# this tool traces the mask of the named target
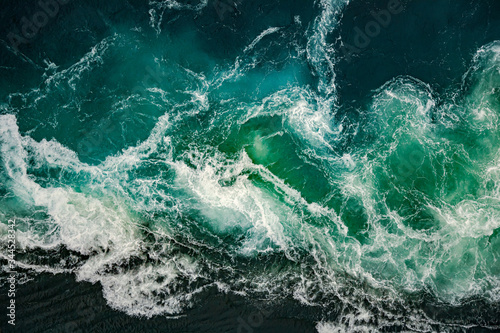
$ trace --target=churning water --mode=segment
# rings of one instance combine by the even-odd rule
[[[209,290],[241,296],[270,308],[289,300],[317,314],[310,317],[318,332],[423,331],[500,330],[500,19],[499,1],[370,1],[366,0],[268,1],[89,1],[61,1],[41,27],[25,33],[46,5],[14,3],[2,9],[0,112],[0,228],[3,270],[7,272],[8,220],[16,220],[16,269],[32,275],[70,273],[79,281],[98,283],[109,306],[130,316],[180,315],[200,304]]]

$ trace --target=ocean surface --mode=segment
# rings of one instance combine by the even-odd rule
[[[0,13],[0,332],[319,332],[500,332],[500,0],[107,0],[60,0],[20,1],[3,1]],[[12,300],[15,304],[15,327],[9,316]]]

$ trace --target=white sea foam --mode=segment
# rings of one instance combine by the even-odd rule
[[[51,245],[56,246],[62,243],[70,249],[85,254],[95,251],[105,250],[114,244],[119,244],[135,236],[131,222],[128,228],[124,222],[127,218],[125,209],[118,210],[114,207],[99,200],[74,191],[68,188],[41,187],[32,178],[28,176],[26,162],[27,156],[19,130],[14,116],[10,115],[0,116],[0,130],[2,158],[3,163],[12,184],[13,191],[29,205],[45,207],[52,220],[60,239]],[[35,146],[36,152],[45,158],[48,163],[58,163],[59,167],[68,167],[79,166],[74,153],[53,142],[43,141]],[[25,235],[21,230],[19,242],[21,246],[26,247],[34,245],[30,242],[36,240],[41,241],[35,230],[28,230]],[[46,243],[49,239],[45,239],[42,243]],[[50,237],[50,233],[44,236]]]
[[[328,37],[338,25],[343,8],[349,3],[349,0],[320,0],[315,2],[321,7],[321,14],[315,20],[312,26],[310,36],[308,40],[307,51],[308,59],[315,69],[316,74],[320,76],[319,90],[326,97],[331,97],[335,102],[336,98],[335,73],[334,67],[336,62],[335,57],[335,51],[332,46],[327,41]]]
[[[44,83],[50,89],[54,89],[67,82],[70,88],[75,91],[77,82],[80,81],[85,73],[93,70],[103,63],[103,56],[119,37],[116,33],[112,36],[105,38],[97,44],[77,62],[68,68],[55,73],[47,78]],[[53,66],[48,67],[52,69],[57,68]]]
[[[497,116],[491,100],[480,99],[482,89],[491,90],[491,81],[479,81],[466,96],[466,106],[437,106],[430,86],[410,78],[397,78],[378,90],[370,107],[373,141],[356,151],[336,155],[335,143],[342,135],[342,126],[334,123],[332,112],[334,80],[321,79],[323,97],[318,97],[307,87],[289,87],[251,105],[238,105],[232,112],[238,126],[258,117],[282,117],[282,129],[266,137],[255,135],[254,145],[261,155],[266,155],[265,139],[287,132],[296,140],[293,144],[326,163],[314,165],[343,200],[352,199],[358,201],[366,223],[363,230],[369,241],[364,242],[351,235],[351,226],[342,218],[347,207],[331,208],[327,202],[308,202],[299,191],[263,166],[252,162],[243,148],[231,157],[215,148],[198,147],[194,144],[175,154],[176,130],[183,120],[210,112],[210,92],[224,80],[210,82],[204,75],[185,70],[199,84],[184,91],[191,99],[180,107],[160,117],[147,139],[112,156],[95,167],[80,161],[77,154],[54,140],[38,142],[20,132],[14,115],[0,115],[0,147],[2,167],[8,179],[6,186],[23,202],[24,208],[40,210],[49,217],[42,221],[33,217],[22,220],[27,228],[19,230],[18,239],[21,248],[53,249],[61,245],[85,257],[78,268],[67,270],[61,262],[51,265],[18,262],[19,266],[53,273],[72,271],[82,280],[101,283],[109,305],[133,315],[146,316],[181,312],[203,288],[213,284],[223,291],[244,294],[255,292],[271,295],[287,293],[303,304],[316,305],[321,293],[335,296],[357,309],[356,314],[346,312],[338,322],[317,324],[318,332],[375,331],[370,320],[374,314],[356,303],[367,290],[346,291],[349,279],[359,280],[382,295],[369,299],[378,306],[389,300],[398,303],[403,291],[430,290],[444,302],[455,303],[480,293],[498,301],[497,253],[483,245],[487,240],[495,243],[494,232],[500,227],[498,206],[500,177],[498,156],[482,164],[472,162],[468,169],[483,181],[481,193],[463,187],[452,194],[417,193],[406,178],[396,183],[387,162],[396,151],[409,142],[409,147],[422,147],[431,162],[419,160],[414,169],[430,164],[434,168],[427,174],[442,182],[445,172],[437,173],[439,165],[453,162],[440,147],[456,148],[452,137],[441,141],[436,133],[444,123],[432,119],[432,113],[450,112],[474,106],[473,119],[477,130],[496,130]],[[315,22],[316,32],[309,42],[309,57],[318,70],[333,73],[334,60],[328,54],[327,35],[332,32],[343,4],[322,2],[322,14]],[[386,175],[402,197],[417,197],[419,209],[431,215],[437,223],[427,231],[411,226],[411,218],[388,204],[389,190],[379,194],[377,187]],[[276,272],[271,268],[254,278],[251,272],[225,274],[235,262],[247,260],[258,255],[279,255],[292,264]],[[73,89],[83,74],[99,62],[108,42],[99,45],[72,67],[51,76],[46,83],[50,86],[69,79]],[[479,50],[477,60],[483,61],[492,80],[497,80],[498,46],[494,44]],[[237,243],[215,246],[192,231],[190,227],[215,238],[234,237]],[[279,28],[270,28],[261,33],[244,50],[250,54],[266,35],[278,32]],[[428,330],[430,321],[418,312],[411,325],[415,329]],[[257,63],[250,59],[243,70],[238,63],[224,74],[237,76]],[[45,168],[57,173],[57,177],[43,182],[34,173]],[[192,256],[176,253],[178,243],[197,254]],[[203,250],[218,251],[220,263],[214,262]],[[154,3],[166,8],[176,8],[177,2]],[[167,93],[160,88],[150,88],[164,99]],[[280,291],[282,282],[287,282],[290,290]],[[210,281],[200,287],[195,283],[203,279]],[[209,126],[220,120],[215,114]],[[153,23],[159,29],[161,17]],[[449,151],[461,153],[464,148]]]
[[[279,205],[273,197],[257,187],[248,180],[247,176],[241,175],[242,171],[253,167],[249,157],[244,155],[235,165],[228,167],[222,165],[223,161],[218,160],[217,157],[211,157],[206,161],[194,162],[199,163],[196,170],[189,168],[183,163],[176,163],[174,167],[177,173],[176,182],[177,186],[187,190],[194,198],[192,206],[207,218],[216,232],[220,234],[233,234],[241,230],[249,235],[241,247],[240,252],[245,255],[254,255],[255,251],[260,252],[273,251],[266,242],[267,238],[282,251],[286,251],[290,245],[290,240],[285,236],[282,223],[287,213],[280,211]],[[234,179],[231,186],[222,186],[220,181]]]
[[[333,149],[331,145],[340,135],[342,129],[341,125],[335,125],[332,115],[329,111],[319,106],[321,102],[309,90],[293,87],[295,88],[286,89],[279,91],[270,96],[263,99],[262,102],[247,110],[247,114],[242,117],[238,122],[243,123],[253,118],[260,116],[271,116],[278,115],[284,117],[284,123],[288,129],[304,141],[308,145],[318,148],[327,149],[328,153],[332,153]]]
[[[152,8],[148,11],[150,18],[150,23],[151,27],[155,29],[158,35],[161,33],[161,25],[163,21],[163,16],[166,10],[189,10],[197,12],[205,8],[208,4],[209,0],[200,0],[198,4],[195,5],[187,4],[173,0],[162,0],[160,1],[150,0],[149,4]]]
[[[251,50],[266,36],[274,33],[280,30],[282,28],[278,27],[271,27],[265,30],[250,43],[243,51],[243,53],[246,53]]]

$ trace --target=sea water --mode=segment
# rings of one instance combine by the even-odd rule
[[[238,295],[271,307],[290,299],[319,313],[313,319],[318,332],[372,331],[396,328],[409,331],[464,330],[479,326],[498,330],[499,316],[490,311],[500,303],[500,5],[495,1],[398,1],[338,0],[296,1],[88,1],[61,2],[40,28],[27,39],[22,30],[45,6],[13,3],[2,9],[0,110],[0,230],[3,260],[7,262],[8,220],[16,220],[16,267],[32,273],[71,274],[78,280],[99,284],[108,305],[130,316],[177,315],[197,306],[208,290]],[[434,316],[433,305],[446,314]]]

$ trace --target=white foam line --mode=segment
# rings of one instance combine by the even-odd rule
[[[280,27],[271,27],[265,30],[248,45],[243,51],[243,53],[246,53],[254,48],[256,45],[258,43],[266,36],[274,33],[280,30],[282,28]]]

